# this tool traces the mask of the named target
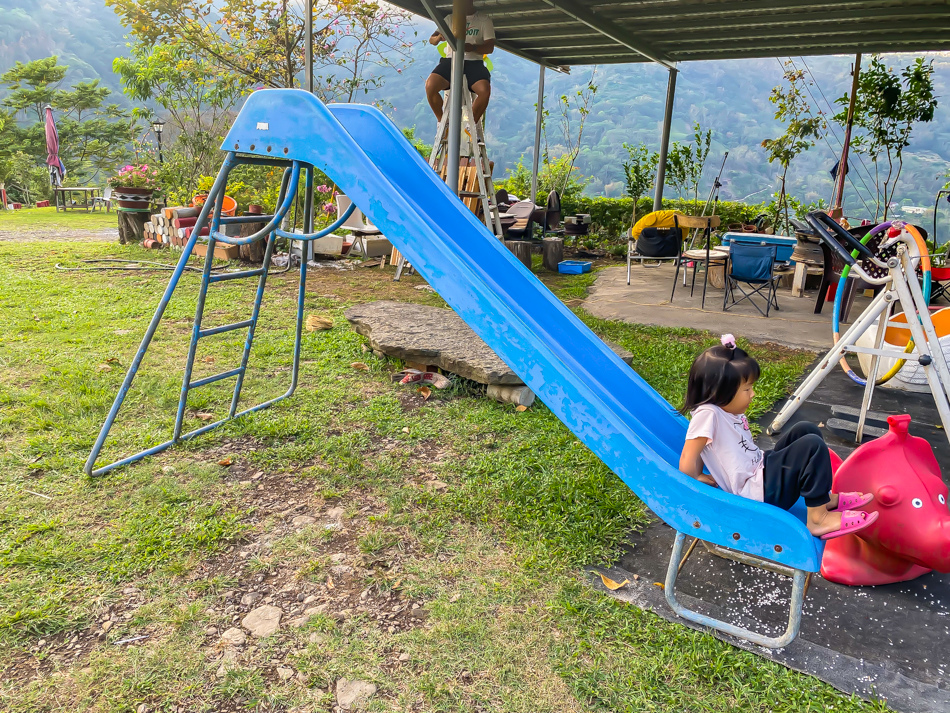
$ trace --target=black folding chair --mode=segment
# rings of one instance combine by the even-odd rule
[[[726,276],[723,309],[725,311],[747,299],[764,317],[768,317],[771,306],[779,310],[777,299],[777,284],[779,277],[774,275],[777,246],[764,244],[755,245],[733,241],[730,249],[729,268]],[[765,297],[765,311],[754,301],[756,296]],[[742,297],[736,299],[736,289],[741,293]],[[747,292],[741,285],[746,285],[751,289]]]

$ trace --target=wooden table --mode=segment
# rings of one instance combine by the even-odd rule
[[[55,187],[55,203],[57,211],[65,211],[69,209],[77,210],[83,207],[87,213],[94,203],[96,197],[101,195],[101,189],[97,187]],[[72,206],[70,196],[74,193],[81,193],[83,196],[83,202]]]

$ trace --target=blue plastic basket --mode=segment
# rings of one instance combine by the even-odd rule
[[[562,274],[580,274],[590,272],[593,264],[589,261],[569,260],[565,260],[558,263],[558,271]]]

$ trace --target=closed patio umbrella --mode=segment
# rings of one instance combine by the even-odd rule
[[[46,118],[45,124],[47,148],[48,154],[47,159],[47,163],[50,175],[51,184],[58,187],[62,187],[62,182],[66,175],[66,170],[59,156],[59,141],[51,106],[45,106]]]

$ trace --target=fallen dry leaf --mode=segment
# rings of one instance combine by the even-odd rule
[[[329,330],[333,328],[333,321],[330,317],[319,315],[309,315],[306,320],[306,327],[308,331]]]
[[[410,429],[407,427],[403,427],[402,430],[403,433],[410,433]]]
[[[209,355],[209,356],[204,357],[204,362],[207,363],[214,363],[215,361],[215,357]]]
[[[369,368],[367,364],[360,362],[353,362],[352,364],[351,362],[351,367],[358,370],[368,370]]]
[[[218,461],[218,464],[222,466],[230,466],[233,462],[231,458],[225,458]]]
[[[634,581],[637,581],[639,579],[639,575],[637,574],[635,574],[633,575]]]
[[[425,386],[421,386],[417,391],[422,396],[425,401],[430,397],[431,393],[431,389]]]
[[[199,412],[195,414],[199,420],[206,421],[213,419],[213,414],[205,412]]]
[[[623,582],[619,583],[609,578],[602,574],[600,574],[603,583],[606,588],[612,591],[616,590],[624,586],[630,582],[626,578]]]
[[[653,584],[656,586],[660,587],[661,589],[665,589],[665,585],[661,582],[654,582]]]
[[[335,586],[332,577],[328,577],[326,587],[331,590],[335,589]]]
[[[97,368],[98,373],[99,372],[110,372],[113,368],[107,364],[100,364]]]
[[[111,358],[106,359],[106,363],[116,363],[119,361],[118,358],[114,357],[109,357]]]
[[[515,408],[516,412],[523,412],[527,410],[527,407],[523,405],[519,405]]]

